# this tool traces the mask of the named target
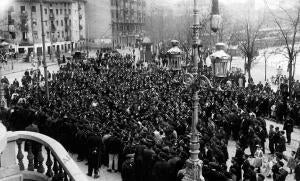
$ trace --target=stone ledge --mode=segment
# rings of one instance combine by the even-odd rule
[[[78,166],[73,160],[66,150],[65,149],[60,143],[53,139],[45,135],[39,133],[24,131],[18,131],[14,132],[7,132],[7,141],[8,143],[13,142],[19,139],[29,140],[33,140],[40,143],[46,147],[48,147],[61,165],[71,178],[72,180],[77,181],[86,181],[87,179],[85,175],[81,171]]]

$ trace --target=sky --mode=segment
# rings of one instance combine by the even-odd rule
[[[272,7],[272,3],[273,5],[275,1],[276,2],[281,1],[279,0],[255,0],[256,8],[258,9],[264,7],[265,3],[265,1],[267,1]],[[220,3],[229,4],[234,3],[238,3],[238,2],[240,3],[248,1],[246,0],[219,0]],[[168,2],[166,3],[176,4],[181,1],[183,0],[160,0],[158,1]],[[200,4],[201,4],[201,0],[198,0]],[[193,2],[193,0],[189,0],[192,2]],[[294,1],[296,0],[292,0],[290,1]]]

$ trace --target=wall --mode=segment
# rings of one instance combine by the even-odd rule
[[[87,34],[89,39],[94,39],[111,38],[112,34],[111,21],[111,11],[110,0],[88,0],[87,4],[86,5],[86,17],[87,21],[88,21],[86,26],[87,28]]]

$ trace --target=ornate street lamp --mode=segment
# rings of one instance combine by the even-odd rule
[[[193,110],[193,115],[191,129],[192,129],[191,133],[190,146],[190,158],[186,162],[186,172],[184,176],[183,181],[204,181],[204,177],[202,175],[202,162],[198,156],[200,152],[199,148],[200,148],[198,131],[196,127],[198,123],[198,111],[199,103],[198,92],[200,91],[195,91],[193,97],[193,103],[194,101]],[[202,73],[200,71],[198,75],[198,65],[199,53],[198,48],[200,45],[199,33],[200,27],[199,15],[198,0],[194,0],[193,19],[193,24],[192,28],[193,32],[193,55],[192,53],[193,67],[192,74],[187,74],[187,77],[190,77],[189,81],[185,82],[188,86],[196,83],[198,79],[204,80],[209,86],[209,88],[214,89],[209,79],[205,76],[200,74]],[[216,32],[219,28],[221,20],[219,15],[218,4],[218,0],[213,0],[212,5],[212,9],[211,26],[212,30]]]
[[[219,43],[216,45],[216,49],[217,51],[210,55],[210,57],[212,64],[213,73],[215,77],[225,77],[227,76],[228,68],[228,63],[230,60],[231,56],[225,52],[225,46],[227,46],[223,43]]]
[[[211,21],[211,30],[216,33],[219,29],[221,25],[222,19],[219,13],[219,4],[218,0],[212,0],[212,6]]]
[[[178,47],[179,43],[180,42],[176,40],[172,40],[171,42],[172,46],[172,48],[167,51],[168,61],[168,66],[169,70],[174,70],[176,71],[181,70],[181,64],[183,57],[183,51]]]

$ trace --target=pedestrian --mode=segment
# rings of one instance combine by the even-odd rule
[[[263,152],[260,145],[256,145],[257,148],[254,155],[254,161],[253,165],[256,169],[257,167],[257,172],[260,173],[260,169],[262,165],[263,153]]]
[[[279,138],[277,147],[276,152],[278,152],[282,154],[283,154],[284,151],[286,151],[286,139],[284,135],[285,133],[284,131],[280,131],[280,136]]]
[[[118,171],[118,167],[119,161],[118,163],[119,157],[119,155],[122,149],[121,148],[121,141],[116,135],[118,134],[114,133],[109,137],[107,141],[107,152],[109,156],[109,165],[107,170],[108,172],[112,172],[112,171],[116,172]]]
[[[101,137],[95,134],[92,134],[88,136],[88,151],[89,149],[88,158],[88,171],[87,175],[91,177],[94,171],[94,177],[95,179],[100,177],[99,174],[99,169],[101,164],[100,160],[101,152],[101,144],[102,142]]]
[[[128,154],[124,157],[126,157],[126,159],[123,163],[122,165],[122,169],[121,173],[122,181],[135,181],[135,171],[134,166],[135,168],[134,161],[134,154]]]
[[[296,163],[295,172],[295,179],[296,181],[300,181],[300,162],[297,158],[296,160],[297,164]]]
[[[291,115],[288,115],[285,121],[283,128],[283,130],[286,130],[286,136],[288,145],[289,144],[291,143],[291,133],[293,132],[294,122],[290,116]]]
[[[296,161],[295,157],[296,153],[297,152],[293,151],[292,150],[291,155],[288,159],[287,167],[290,169],[290,174],[292,174],[294,169],[295,169],[296,165]]]
[[[268,138],[269,136],[269,149],[271,154],[274,154],[275,148],[275,142],[274,138],[275,134],[274,127],[273,125],[270,125],[269,133]]]

